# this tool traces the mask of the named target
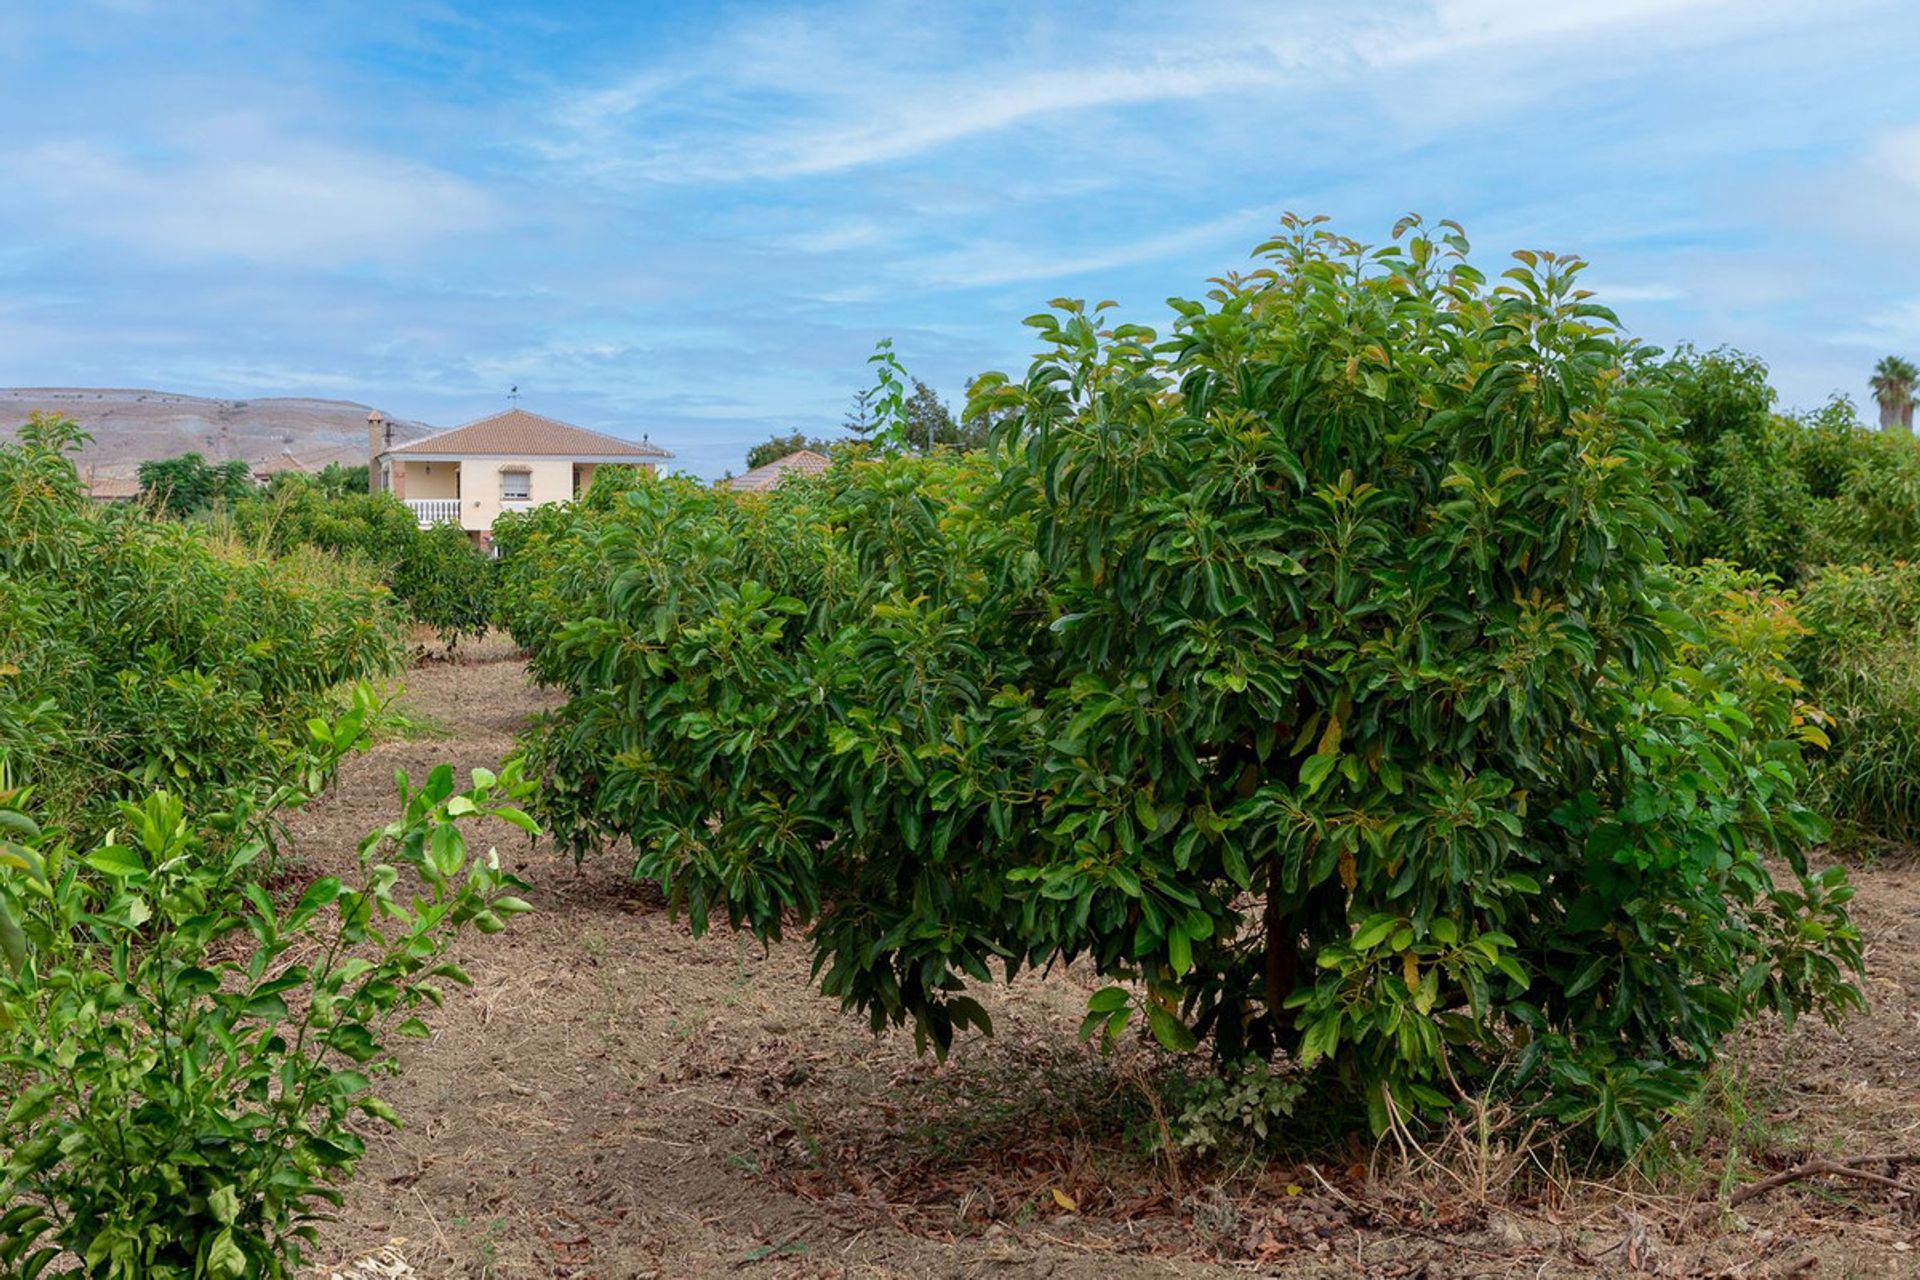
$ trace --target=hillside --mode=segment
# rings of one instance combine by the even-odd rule
[[[0,388],[0,439],[8,438],[37,409],[73,418],[95,438],[79,457],[80,470],[101,493],[132,482],[139,463],[195,451],[212,461],[243,459],[256,468],[317,470],[331,461],[354,466],[367,461],[367,405],[351,401],[279,396],[246,400],[212,399],[145,389],[79,388]],[[437,429],[415,421],[395,419],[393,425],[395,442],[415,440]]]

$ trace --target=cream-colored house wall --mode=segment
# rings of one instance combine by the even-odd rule
[[[407,497],[417,499],[449,499],[458,496],[457,464],[452,462],[416,462],[408,463],[406,471]]]
[[[535,506],[572,500],[576,496],[575,473],[579,476],[578,492],[587,491],[600,464],[553,457],[521,458],[502,456],[445,457],[432,460],[395,458],[389,463],[393,495],[408,500],[459,500],[459,524],[466,532],[488,532],[503,509],[525,510]],[[525,471],[529,480],[527,500],[514,502],[510,509],[502,500],[503,466]],[[651,463],[640,463],[642,469],[652,470]]]
[[[567,459],[466,458],[461,461],[461,525],[468,531],[490,530],[495,519],[506,507],[502,500],[502,466],[525,468],[529,473],[529,499],[525,502],[515,502],[510,509],[525,510],[532,506],[572,500],[573,461]]]

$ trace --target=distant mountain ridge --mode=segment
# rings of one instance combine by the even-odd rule
[[[0,439],[9,439],[35,410],[71,418],[94,437],[75,460],[83,476],[101,494],[132,484],[139,463],[197,452],[211,461],[245,460],[253,470],[318,470],[329,463],[359,465],[367,462],[367,414],[373,406],[351,401],[304,397],[216,399],[139,388],[0,387]],[[440,429],[414,420],[392,419],[393,440],[397,443],[413,441]]]

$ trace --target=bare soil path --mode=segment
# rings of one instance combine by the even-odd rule
[[[505,827],[485,834],[534,889],[536,912],[497,937],[468,939],[458,957],[476,981],[433,1020],[436,1036],[405,1049],[405,1074],[381,1090],[409,1122],[400,1133],[376,1133],[339,1221],[326,1227],[319,1262],[354,1259],[391,1242],[424,1277],[1140,1277],[1309,1276],[1920,1275],[1916,1208],[1882,1188],[1809,1181],[1748,1203],[1729,1226],[1686,1227],[1691,1206],[1665,1188],[1582,1184],[1572,1170],[1559,1194],[1465,1196],[1448,1175],[1399,1172],[1368,1180],[1362,1151],[1349,1168],[1257,1170],[1227,1186],[1156,1170],[1124,1117],[1150,1123],[1128,1065],[1084,1052],[1073,1037],[1089,989],[1074,972],[1029,977],[981,996],[997,1024],[993,1039],[960,1044],[945,1065],[918,1057],[904,1032],[875,1037],[813,989],[803,944],[761,948],[722,932],[697,939],[611,857],[579,868]],[[1787,1167],[1797,1155],[1920,1149],[1920,874],[1898,868],[1862,871],[1858,915],[1871,941],[1871,1014],[1844,1031],[1770,1028],[1741,1048],[1744,1084],[1701,1124],[1710,1150],[1737,1139],[1761,1168]],[[349,864],[359,837],[392,815],[394,769],[497,767],[525,718],[552,701],[528,687],[520,663],[481,652],[462,664],[424,664],[409,677],[408,709],[446,725],[448,739],[385,743],[347,765],[335,791],[292,819],[294,851],[316,874]]]

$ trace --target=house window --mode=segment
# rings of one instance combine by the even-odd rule
[[[506,471],[501,474],[501,496],[503,502],[524,502],[530,500],[530,473],[525,471]]]

